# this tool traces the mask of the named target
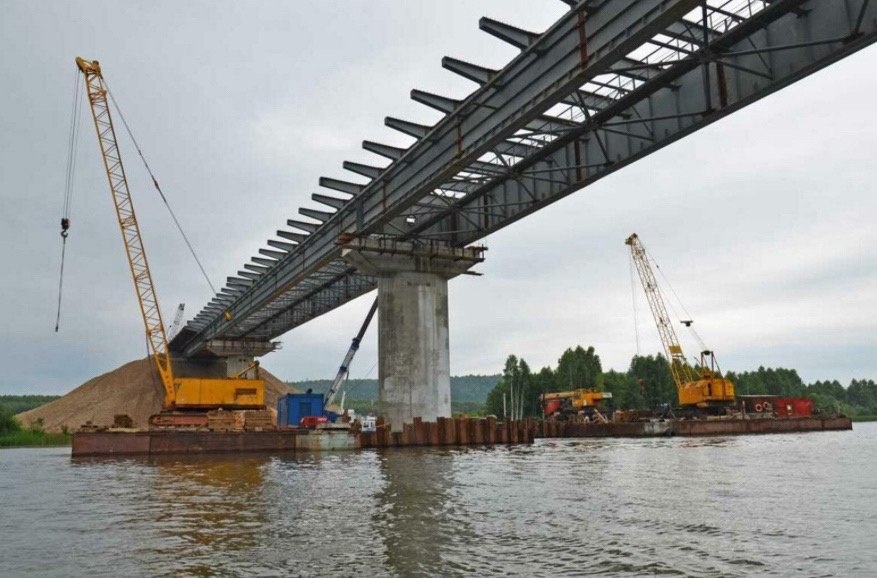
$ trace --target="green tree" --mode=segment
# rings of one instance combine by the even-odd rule
[[[541,369],[538,373],[533,376],[533,398],[538,401],[541,394],[548,392],[553,391],[555,386],[556,380],[555,373],[551,368],[546,366]],[[541,403],[538,403],[538,407],[536,409],[536,415],[541,417]]]
[[[547,379],[544,368],[539,374],[534,375],[525,360],[519,359],[513,354],[507,358],[501,379],[488,395],[486,405],[487,413],[501,417],[519,415],[523,417],[535,417],[541,415],[541,406],[538,398],[551,374],[549,369]]]
[[[644,407],[644,399],[638,383],[628,372],[620,372],[611,370],[603,374],[604,390],[612,393],[611,407],[623,409],[636,409]]]
[[[764,395],[801,396],[807,394],[807,388],[795,370],[783,368],[766,368],[762,366],[753,372],[744,372],[740,373],[728,372],[727,377],[734,383],[737,395]]]
[[[678,395],[669,365],[666,359],[660,353],[654,356],[633,356],[628,373],[629,377],[633,379],[640,389],[643,405],[647,408],[653,408],[663,404],[678,405]]]
[[[853,379],[846,391],[848,403],[858,408],[860,413],[870,415],[877,415],[877,384],[872,380],[857,380]]]
[[[821,395],[832,398],[838,401],[847,402],[847,390],[836,380],[832,381],[818,381],[812,384],[807,387],[807,393],[811,395]]]
[[[2,435],[16,432],[20,430],[20,425],[11,412],[4,407],[0,406],[0,435]]]
[[[564,391],[581,388],[592,389],[602,389],[602,366],[600,360],[593,347],[586,349],[578,345],[575,349],[569,347],[560,357],[555,375],[555,384],[554,391]]]
[[[511,389],[516,378],[519,372],[519,366],[517,357],[513,354],[508,356],[503,370],[501,379],[488,395],[486,403],[488,413],[502,418],[511,413],[512,402],[511,395]]]

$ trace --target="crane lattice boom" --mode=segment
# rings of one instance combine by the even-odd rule
[[[695,407],[721,413],[735,402],[735,388],[732,382],[721,377],[713,352],[706,349],[700,352],[699,374],[687,362],[678,338],[672,325],[656,278],[649,263],[645,248],[636,234],[632,234],[624,241],[630,247],[632,260],[636,267],[658,330],[678,393],[680,406],[691,408]]]
[[[670,320],[661,292],[654,274],[648,261],[646,251],[637,234],[633,234],[626,240],[626,244],[630,246],[631,256],[641,281],[666,354],[671,367],[674,381],[678,387],[687,382],[693,381],[695,376],[686,360],[678,338]]]
[[[108,101],[108,91],[98,62],[85,60],[77,57],[75,62],[85,77],[87,92],[104,164],[110,187],[145,327],[148,344],[165,390],[165,409],[172,407],[175,399],[174,381],[166,334],[142,239],[118,146]]]

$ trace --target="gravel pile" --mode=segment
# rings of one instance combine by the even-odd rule
[[[114,370],[91,379],[62,397],[40,407],[18,414],[19,421],[26,426],[31,425],[41,419],[45,431],[60,432],[65,425],[72,433],[88,420],[98,425],[111,425],[115,414],[127,414],[132,418],[135,427],[147,427],[148,417],[160,411],[163,397],[163,389],[151,360],[147,358],[127,363]],[[274,409],[278,397],[290,391],[288,386],[264,369],[260,368],[260,376],[265,382],[266,406]]]

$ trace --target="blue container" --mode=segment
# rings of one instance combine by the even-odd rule
[[[281,396],[278,400],[278,426],[290,426],[297,427],[303,417],[307,417],[320,416],[324,415],[323,399],[323,395],[318,393],[298,393]]]

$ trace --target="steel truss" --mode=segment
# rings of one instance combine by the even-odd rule
[[[877,0],[564,0],[571,9],[544,33],[531,33],[485,17],[480,28],[522,51],[499,72],[453,58],[443,58],[442,66],[480,85],[468,98],[457,100],[415,90],[411,98],[446,114],[442,120],[430,127],[387,116],[384,124],[417,139],[407,150],[365,140],[362,147],[392,161],[386,168],[346,162],[344,168],[370,180],[366,185],[323,177],[319,184],[336,195],[314,194],[322,209],[300,208],[307,220],[288,220],[294,231],[283,230],[240,273],[175,338],[171,347],[188,355],[200,353],[209,339],[271,339],[374,288],[375,280],[359,275],[340,258],[339,236],[348,234],[465,246],[673,142],[874,42],[877,38]]]

